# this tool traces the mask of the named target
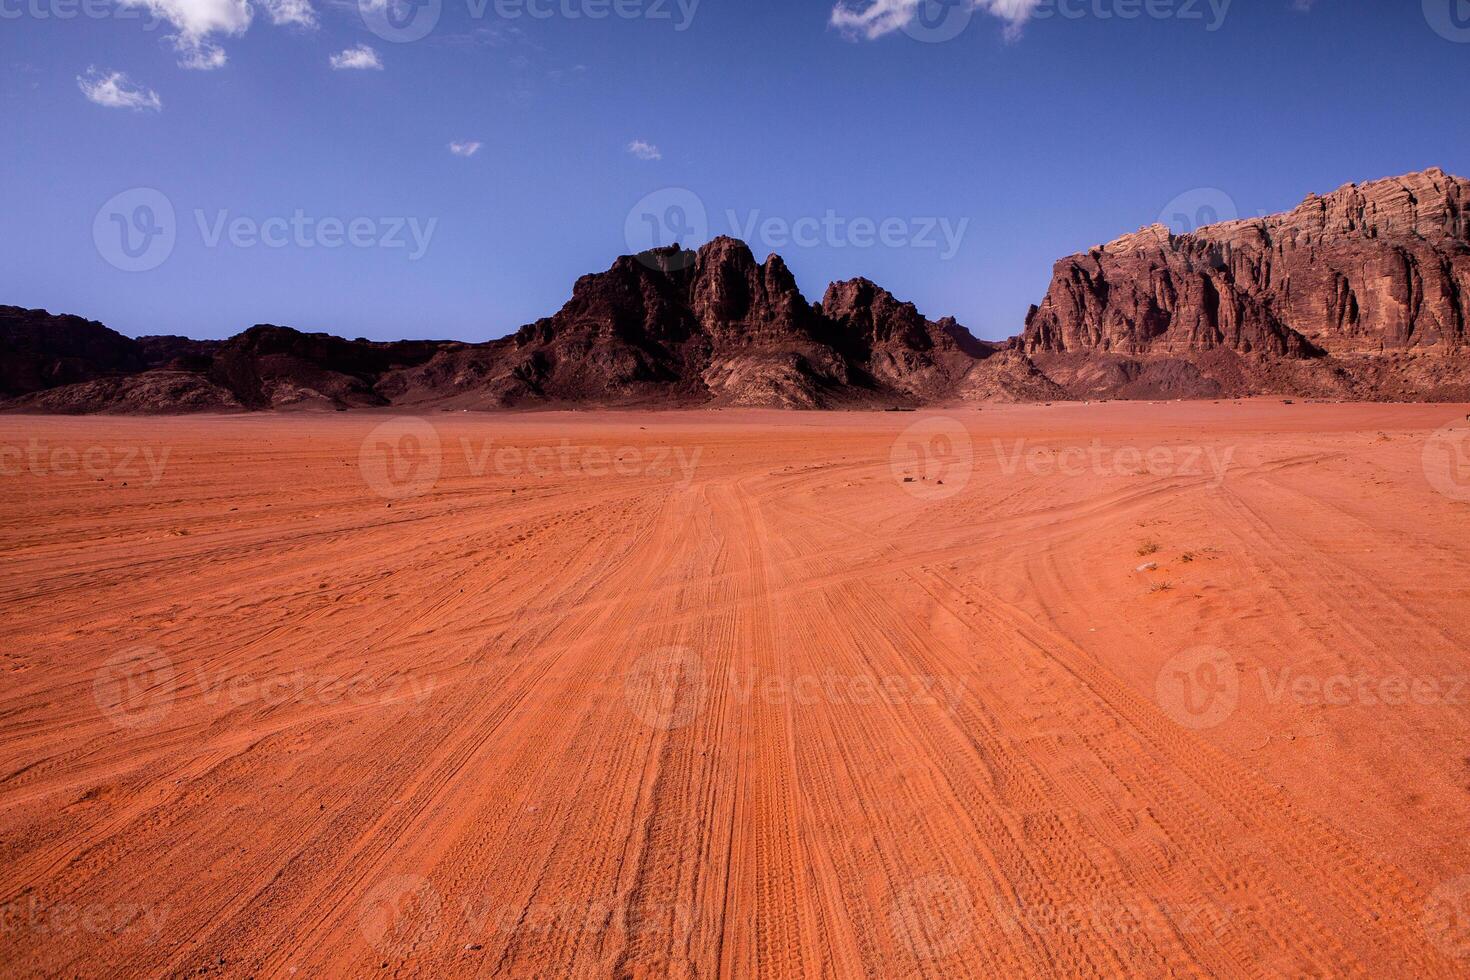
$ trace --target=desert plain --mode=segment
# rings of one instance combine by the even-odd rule
[[[1018,405],[906,413],[654,412],[118,418],[0,417],[0,868],[0,972],[14,976],[956,977],[1041,976],[1449,976],[1470,974],[1470,425],[1467,406],[1284,404],[1280,401]]]

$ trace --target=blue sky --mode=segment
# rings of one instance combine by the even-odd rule
[[[1044,293],[1054,260],[1158,220],[1269,213],[1296,205],[1306,193],[1434,165],[1470,175],[1464,96],[1470,89],[1470,0],[1059,0],[955,0],[976,6],[914,11],[913,0],[853,0],[835,15],[831,0],[598,0],[413,0],[422,6],[360,9],[356,0],[184,0],[0,0],[0,302],[84,314],[125,332],[223,337],[262,321],[350,336],[491,339],[560,307],[576,278],[659,236],[749,232],[757,255],[780,250],[813,301],[832,279],[868,275],[933,317],[953,314],[984,338],[1009,336]],[[118,252],[124,229],[140,257]],[[403,42],[435,15],[427,36]]]

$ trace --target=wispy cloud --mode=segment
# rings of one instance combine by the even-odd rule
[[[658,146],[641,139],[635,139],[626,146],[626,151],[637,159],[647,161],[662,160],[662,154]]]
[[[457,156],[468,158],[474,156],[481,149],[483,144],[479,141],[455,141],[448,144],[448,148],[451,153]]]
[[[89,101],[104,107],[130,109],[136,111],[161,111],[162,103],[156,92],[142,88],[121,72],[106,72],[91,66],[84,75],[77,77],[78,86]]]
[[[831,12],[830,23],[851,38],[873,40],[902,29],[913,21],[924,0],[858,0],[840,0]],[[1017,36],[1021,28],[1044,0],[954,0],[960,4],[967,4],[969,9],[990,14],[1006,22],[1008,36]]]
[[[336,70],[382,70],[383,66],[375,50],[366,45],[360,45],[354,48],[350,48],[330,57],[331,67]]]
[[[275,26],[294,26],[304,28],[316,28],[318,24],[315,11],[309,0],[258,0]]]

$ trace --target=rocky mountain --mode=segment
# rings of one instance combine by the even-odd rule
[[[161,336],[129,339],[89,320],[0,306],[0,408],[57,412],[325,410],[389,406],[478,409],[567,405],[897,407],[971,401],[1208,397],[1283,394],[1351,399],[1470,400],[1470,182],[1434,169],[1310,196],[1290,213],[1213,225],[1179,236],[1158,225],[1057,262],[1046,297],[1028,315],[1023,333],[1005,345],[980,342],[951,318],[934,321],[865,278],[831,284],[819,304],[808,304],[779,255],[758,262],[744,242],[721,237],[694,251],[675,246],[617,259],[607,271],[581,277],[563,309],[490,344],[425,341],[374,343],[262,324],[224,342]]]
[[[1452,396],[1467,379],[1459,362],[1467,351],[1467,314],[1470,310],[1470,181],[1433,170],[1342,188],[1322,197],[1312,195],[1289,213],[1212,225],[1179,236],[1159,224],[1057,262],[1046,298],[1031,311],[1016,346],[1073,394],[1131,397],[1210,396],[1272,390],[1342,397]]]
[[[869,404],[911,405],[948,396],[963,377],[998,347],[979,342],[951,320],[931,324],[913,307],[863,279],[831,286],[822,305],[809,305],[782,259],[773,254],[760,264],[743,242],[720,237],[695,251],[671,247],[619,258],[608,271],[580,278],[562,310],[492,344],[445,349],[425,364],[386,380],[377,390],[399,404],[446,401],[452,407],[504,407],[557,404],[659,404],[811,408]]]

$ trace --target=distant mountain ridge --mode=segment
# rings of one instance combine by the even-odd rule
[[[223,342],[166,337],[127,338],[91,320],[0,306],[0,409],[70,413],[355,409],[394,406],[477,409],[571,406],[761,406],[804,409],[1093,398],[1188,398],[1275,394],[1351,399],[1470,401],[1470,182],[1432,169],[1310,196],[1290,213],[1213,225],[1180,236],[1158,225],[1058,261],[1047,295],[1028,315],[1022,334],[1005,344],[981,342],[951,318],[933,321],[867,279],[832,283],[820,303],[808,304],[779,255],[758,263],[744,242],[721,237],[692,252],[675,246],[617,259],[607,271],[581,277],[560,312],[483,345],[440,341],[367,342],[261,324]]]

